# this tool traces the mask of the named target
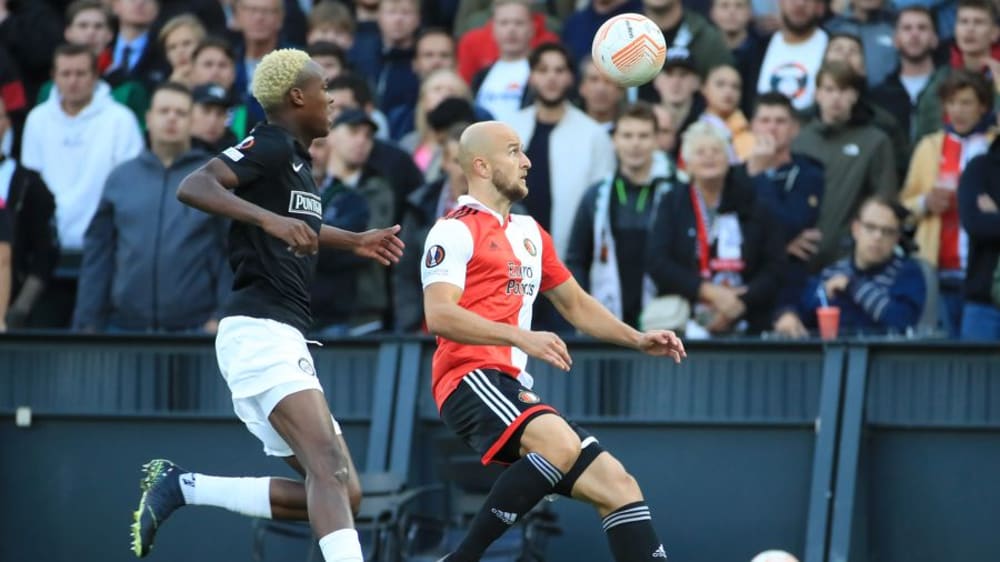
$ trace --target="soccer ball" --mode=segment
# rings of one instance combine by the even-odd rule
[[[652,80],[662,68],[666,54],[666,42],[661,30],[656,24],[641,14],[628,13],[616,16],[610,19],[601,26],[594,37],[592,45],[592,58],[597,68],[612,81],[624,87],[639,86]]]

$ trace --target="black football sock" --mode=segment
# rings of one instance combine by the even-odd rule
[[[625,505],[606,516],[603,520],[603,526],[608,538],[611,551],[616,562],[637,562],[663,560],[667,559],[664,548],[653,527],[648,506],[642,501]]]
[[[530,453],[523,458],[510,465],[499,477],[492,488],[481,509],[474,519],[466,536],[456,551],[445,559],[449,562],[473,562],[479,560],[487,548],[521,517],[528,512],[549,493],[563,476],[561,472],[538,453]]]

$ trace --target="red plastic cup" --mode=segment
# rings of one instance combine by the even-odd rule
[[[817,318],[819,327],[820,335],[822,339],[827,341],[836,339],[839,331],[840,307],[829,306],[827,307],[820,307],[816,309]]]

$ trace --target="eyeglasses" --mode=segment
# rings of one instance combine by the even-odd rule
[[[878,234],[884,238],[894,239],[900,235],[900,231],[899,228],[882,226],[865,221],[859,221],[859,224],[867,235],[873,235]]]

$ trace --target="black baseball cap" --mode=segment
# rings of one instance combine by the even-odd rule
[[[674,47],[668,49],[662,71],[678,68],[682,68],[694,73],[698,73],[690,52],[687,48],[679,47]]]
[[[192,98],[194,103],[206,105],[215,105],[227,108],[232,105],[228,94],[225,88],[220,85],[212,83],[207,83],[195,87],[192,92]]]
[[[333,122],[331,128],[335,128],[341,125],[356,125],[365,124],[370,126],[374,131],[378,131],[378,125],[367,113],[359,109],[351,108],[346,108],[340,112]]]

